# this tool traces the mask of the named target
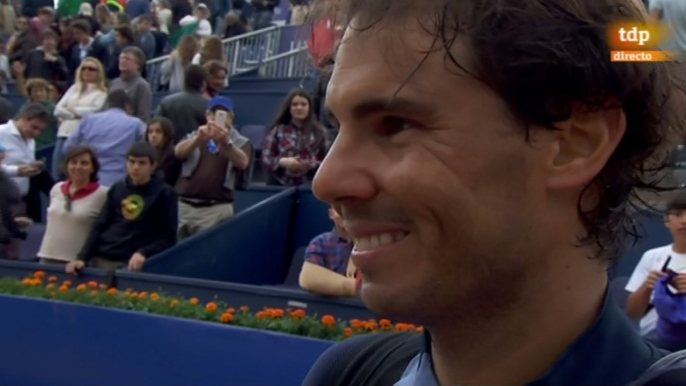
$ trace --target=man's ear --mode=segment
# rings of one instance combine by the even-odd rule
[[[548,188],[555,189],[582,188],[592,181],[601,171],[617,148],[626,130],[626,118],[622,107],[610,107],[597,111],[590,111],[586,106],[574,105],[569,120],[555,124],[557,131],[551,133],[554,137],[550,154]]]

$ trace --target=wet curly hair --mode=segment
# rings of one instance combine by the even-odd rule
[[[433,44],[426,52],[443,51],[449,71],[458,69],[480,81],[500,95],[523,128],[525,140],[529,140],[534,126],[555,130],[554,124],[569,119],[573,102],[593,111],[614,107],[624,108],[627,125],[625,135],[603,169],[585,188],[578,201],[577,212],[588,233],[579,239],[579,245],[595,245],[599,251],[597,256],[615,261],[630,243],[636,243],[641,233],[634,215],[648,205],[642,198],[643,193],[670,190],[664,179],[669,154],[675,142],[683,142],[685,115],[683,62],[612,62],[607,39],[608,28],[613,22],[629,20],[646,20],[647,13],[640,3],[633,0],[386,0],[315,0],[310,18],[311,23],[330,17],[345,27],[363,31],[396,28],[416,20],[433,39]],[[451,50],[458,37],[467,39],[476,60],[469,70],[452,55]]]

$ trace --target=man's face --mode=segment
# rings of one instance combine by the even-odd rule
[[[35,138],[47,127],[47,123],[36,119],[28,120],[25,118],[21,118],[19,122],[20,124],[18,128],[25,138],[30,139]]]
[[[138,28],[139,32],[143,33],[147,33],[151,28],[151,22],[148,20],[141,20],[138,24]]]
[[[26,31],[28,28],[28,19],[24,17],[21,17],[17,19],[17,23],[16,26],[18,31]]]
[[[208,76],[208,81],[210,88],[216,91],[222,90],[224,88],[227,75],[227,72],[223,70],[219,70],[212,74],[210,73]]]
[[[39,14],[38,17],[41,22],[44,26],[50,26],[53,22],[53,17],[50,15],[46,13],[42,14]]]
[[[672,235],[674,241],[678,242],[682,242],[686,241],[686,210],[673,210],[667,214],[665,223],[667,227]]]
[[[138,70],[138,65],[136,59],[134,55],[130,53],[122,53],[119,57],[119,67],[120,71],[126,73],[130,72],[134,72]]]
[[[127,171],[129,176],[134,184],[143,184],[149,180],[155,168],[155,164],[147,157],[138,157],[129,156],[127,159]]]
[[[57,40],[51,37],[43,39],[43,47],[44,47],[46,51],[52,51],[56,49],[57,45]]]
[[[469,315],[481,312],[489,315],[515,303],[528,277],[533,275],[541,264],[537,240],[545,238],[545,231],[538,228],[537,218],[546,190],[537,170],[541,154],[524,139],[523,129],[513,121],[502,99],[482,83],[457,71],[442,51],[431,54],[414,75],[432,40],[422,29],[400,29],[346,34],[353,39],[341,44],[327,92],[327,103],[340,125],[338,137],[319,170],[313,185],[315,195],[336,208],[356,245],[353,261],[365,276],[360,295],[370,309],[384,316],[418,322]],[[458,42],[451,52],[461,64],[471,67],[472,59],[464,44]],[[397,92],[394,105],[387,104]]]
[[[87,41],[88,37],[88,35],[84,32],[79,29],[75,28],[72,29],[74,39],[77,41],[82,43]]]

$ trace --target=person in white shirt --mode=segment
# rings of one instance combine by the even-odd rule
[[[665,223],[673,238],[673,243],[665,246],[648,250],[642,257],[629,280],[625,288],[630,294],[627,300],[626,312],[632,319],[640,320],[639,324],[642,335],[648,335],[655,330],[658,315],[652,305],[652,299],[655,286],[658,280],[665,275],[667,270],[671,270],[679,274],[672,283],[680,293],[686,294],[686,195],[681,195],[668,203],[665,219]]]
[[[206,39],[212,35],[212,27],[209,21],[207,20],[210,14],[209,10],[205,4],[199,3],[195,8],[192,15],[188,15],[184,17],[179,21],[179,25],[183,27],[193,23],[198,22],[198,26],[195,32],[196,36],[201,39]]]
[[[18,120],[11,120],[0,126],[0,141],[6,149],[2,170],[10,176],[17,185],[22,196],[26,196],[29,192],[30,183],[29,178],[41,174],[45,166],[42,162],[37,162],[35,158],[35,139],[48,124],[50,117],[48,110],[43,105],[36,103],[31,103],[24,110]]]
[[[57,183],[50,192],[50,202],[47,212],[47,223],[45,232],[38,255],[42,264],[65,264],[76,259],[77,255],[81,250],[92,227],[107,199],[107,188],[98,183],[99,162],[94,150],[87,146],[79,145],[66,152],[62,166],[68,177],[67,181]]]

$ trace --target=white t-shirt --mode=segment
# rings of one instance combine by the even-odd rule
[[[667,268],[678,273],[682,273],[686,272],[686,254],[677,253],[673,251],[673,244],[665,246],[649,250],[645,252],[631,276],[625,288],[627,291],[632,293],[639,289],[647,279],[652,271],[661,271],[666,261],[672,256]],[[641,320],[639,324],[642,336],[655,329],[657,318],[657,313],[653,307]]]

